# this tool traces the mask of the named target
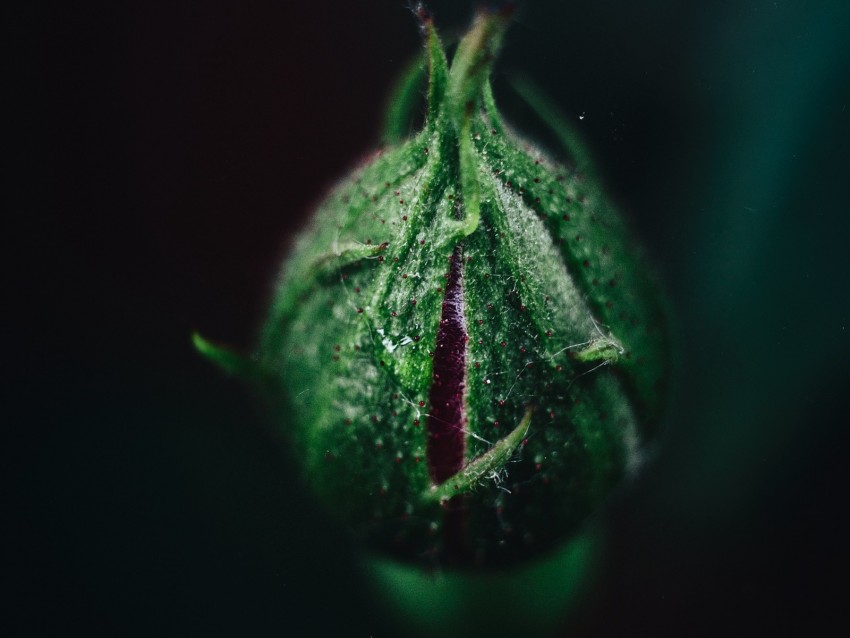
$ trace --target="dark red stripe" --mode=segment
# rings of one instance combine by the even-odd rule
[[[464,393],[466,369],[465,361],[467,334],[464,313],[462,271],[462,250],[459,245],[453,252],[446,284],[433,364],[433,378],[430,393],[429,415],[427,421],[428,435],[427,461],[432,480],[438,485],[461,470],[464,464],[466,419],[464,401]]]

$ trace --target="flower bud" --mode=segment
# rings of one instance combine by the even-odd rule
[[[405,558],[448,564],[504,564],[540,552],[569,536],[640,462],[642,450],[657,430],[667,363],[663,305],[646,263],[625,225],[592,178],[581,173],[582,152],[574,150],[569,165],[560,164],[509,130],[494,106],[487,75],[509,17],[502,13],[481,11],[457,49],[450,68],[430,19],[423,17],[429,79],[426,123],[414,138],[381,151],[340,183],[319,207],[287,258],[261,341],[259,364],[273,377],[272,392],[285,407],[277,419],[290,436],[307,481],[327,508],[374,548]]]

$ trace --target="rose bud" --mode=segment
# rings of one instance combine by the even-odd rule
[[[422,13],[428,75],[427,114],[423,129],[411,139],[383,149],[336,186],[314,214],[285,261],[255,361],[247,362],[196,337],[197,347],[227,367],[253,370],[277,406],[275,421],[289,437],[306,481],[329,511],[374,549],[406,559],[441,565],[503,565],[535,555],[570,537],[638,464],[658,428],[668,355],[663,301],[647,261],[586,165],[585,153],[558,123],[554,128],[569,148],[564,165],[512,132],[495,107],[488,76],[509,18],[506,12],[481,11],[459,44],[450,66],[430,18]]]

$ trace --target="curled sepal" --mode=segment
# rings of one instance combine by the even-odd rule
[[[472,27],[460,42],[449,73],[446,102],[447,116],[454,126],[457,136],[459,172],[465,211],[464,220],[459,223],[457,233],[459,239],[473,233],[479,227],[481,190],[472,136],[472,118],[487,86],[490,69],[507,25],[507,14],[498,12],[482,11],[477,14]]]
[[[498,479],[499,471],[503,469],[515,452],[527,434],[529,429],[532,411],[529,409],[517,427],[486,452],[472,461],[459,472],[438,485],[433,485],[424,493],[424,498],[429,501],[445,502],[455,496],[463,494],[471,490],[485,478]]]

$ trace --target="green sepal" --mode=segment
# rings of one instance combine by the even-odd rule
[[[459,131],[458,146],[461,189],[465,211],[465,216],[459,231],[464,238],[469,235],[477,229],[480,218],[480,205],[481,193],[476,156],[473,146],[471,131],[471,118],[467,118],[463,123]]]
[[[427,124],[434,124],[439,115],[446,91],[449,75],[448,62],[441,42],[431,19],[424,21],[426,55],[428,63],[428,90],[427,103],[428,109]]]
[[[465,216],[458,230],[459,239],[468,236],[477,229],[480,219],[481,190],[477,159],[472,138],[472,121],[482,97],[486,92],[490,70],[508,23],[506,14],[489,11],[479,11],[470,30],[461,40],[452,62],[446,88],[446,115],[456,131],[460,180]],[[489,94],[491,104],[493,94]]]
[[[328,276],[338,277],[340,269],[354,264],[365,259],[375,258],[387,248],[384,244],[374,245],[359,244],[352,242],[347,242],[337,248],[337,252],[329,253],[316,259],[313,265],[312,277],[320,278]]]
[[[500,115],[496,106],[491,84],[488,80],[484,85],[482,95],[483,109],[486,115],[488,123],[493,131],[494,129],[498,135],[505,135],[505,128]]]

